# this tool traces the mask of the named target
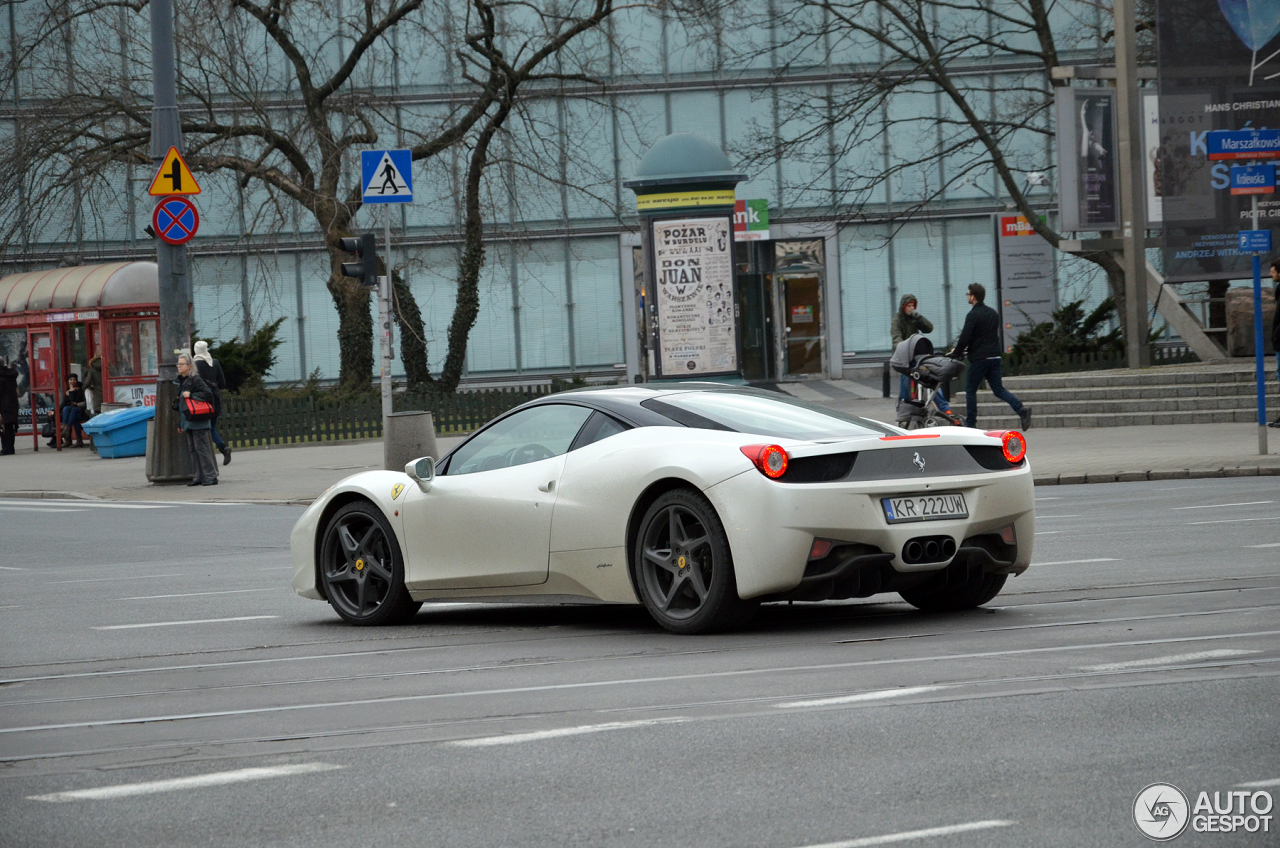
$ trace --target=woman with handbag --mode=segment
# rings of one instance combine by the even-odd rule
[[[213,393],[208,385],[198,374],[191,355],[184,353],[179,355],[177,365],[179,374],[177,407],[180,417],[180,429],[185,435],[194,475],[188,486],[205,485],[217,485],[217,467],[214,461],[209,433],[214,412]]]

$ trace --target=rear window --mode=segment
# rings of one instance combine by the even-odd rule
[[[782,396],[760,393],[711,391],[679,393],[643,401],[641,405],[686,426],[758,434],[771,437],[811,441],[873,435],[894,435],[895,431],[880,423]]]

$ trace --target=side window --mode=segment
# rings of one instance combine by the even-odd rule
[[[607,415],[597,411],[590,418],[572,445],[571,450],[575,450],[630,429],[628,425],[623,424]]]
[[[501,469],[546,459],[566,453],[584,424],[593,412],[589,409],[565,404],[546,404],[523,410],[493,425],[475,436],[452,455],[448,468],[449,476]]]

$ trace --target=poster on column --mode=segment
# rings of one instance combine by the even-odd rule
[[[1238,251],[1237,231],[1253,228],[1249,220],[1251,197],[1230,195],[1230,162],[1209,159],[1208,132],[1280,127],[1280,2],[1276,0],[1156,0],[1159,93],[1158,143],[1147,142],[1154,184],[1152,193],[1159,199],[1164,233],[1162,274],[1168,283],[1251,278],[1252,255]],[[1280,220],[1280,198],[1259,199],[1259,228],[1268,229]]]
[[[1051,321],[1056,305],[1054,247],[1039,235],[1024,216],[997,213],[994,217],[997,228],[997,263],[1004,352],[1010,352],[1018,336],[1040,323]]]
[[[652,224],[656,278],[657,331],[660,354],[659,373],[663,377],[694,376],[736,373],[738,369],[730,219],[726,216],[656,221]]]

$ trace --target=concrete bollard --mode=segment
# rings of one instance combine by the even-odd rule
[[[408,462],[426,456],[439,460],[440,454],[436,440],[432,413],[428,411],[404,411],[390,414],[386,420],[386,428],[384,434],[384,466],[386,470],[402,471]]]

